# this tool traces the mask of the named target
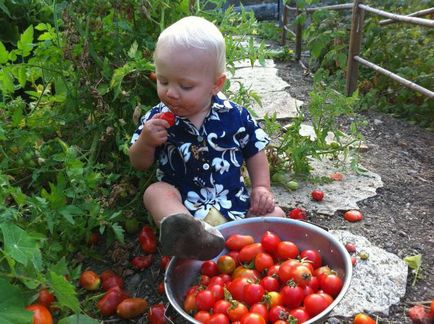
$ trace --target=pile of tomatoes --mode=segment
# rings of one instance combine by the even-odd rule
[[[257,243],[251,235],[233,234],[226,239],[226,246],[229,251],[215,261],[211,260],[206,261],[201,265],[198,283],[190,287],[183,301],[183,309],[201,323],[218,324],[225,323],[258,324],[271,323],[275,324],[292,323],[302,323],[322,312],[330,305],[342,289],[343,281],[329,266],[323,264],[321,254],[316,250],[310,249],[300,250],[296,244],[288,240],[283,240],[277,235],[270,231],[265,231]]]

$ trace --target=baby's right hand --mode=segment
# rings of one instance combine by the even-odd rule
[[[158,118],[161,114],[156,114],[153,118],[147,121],[143,125],[142,134],[144,141],[148,146],[156,147],[163,144],[167,141],[168,137],[167,130],[170,126],[167,120],[162,119]]]

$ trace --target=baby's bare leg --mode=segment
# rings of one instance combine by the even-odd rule
[[[162,182],[158,182],[149,186],[146,190],[144,196],[144,203],[146,208],[152,216],[155,222],[160,228],[160,234],[159,238],[161,246],[161,251],[163,255],[175,256],[183,258],[206,260],[213,258],[221,252],[224,248],[225,243],[224,238],[218,230],[204,222],[193,217],[182,203],[182,199],[180,194],[176,188],[169,184]]]
[[[273,211],[273,212],[264,215],[258,216],[261,217],[286,217],[285,212],[279,207],[277,205]],[[253,215],[248,212],[246,216],[246,217],[250,218],[251,217],[258,217],[257,215]]]

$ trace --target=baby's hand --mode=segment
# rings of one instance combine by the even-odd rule
[[[268,188],[259,186],[261,187],[256,187],[252,189],[250,200],[250,208],[248,212],[250,215],[261,216],[273,212],[275,205],[274,199],[272,194]]]
[[[149,120],[144,123],[141,136],[143,136],[145,143],[150,146],[155,147],[159,146],[167,141],[168,137],[167,129],[171,126],[166,119],[162,119],[159,117],[163,114],[159,113],[154,116]]]

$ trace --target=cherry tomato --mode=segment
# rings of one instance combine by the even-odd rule
[[[271,231],[267,231],[262,235],[261,239],[261,243],[265,252],[274,253],[277,249],[277,247],[281,240],[279,236]]]
[[[277,258],[281,260],[293,259],[297,257],[299,253],[299,250],[297,246],[293,242],[289,241],[281,241],[278,245],[276,253]]]
[[[215,297],[213,293],[208,289],[204,289],[206,290],[199,291],[196,296],[196,305],[198,310],[203,310],[207,311],[212,308],[215,302]]]
[[[151,254],[149,254],[145,256],[135,256],[130,262],[133,267],[141,271],[151,266],[153,259],[153,255]]]
[[[357,252],[357,249],[355,244],[353,243],[349,243],[351,242],[345,244],[346,251],[347,250],[350,254],[353,253]]]
[[[272,276],[266,276],[261,279],[260,283],[264,288],[267,291],[279,291],[280,285],[279,280],[276,278]]]
[[[363,218],[363,216],[361,212],[357,210],[350,210],[344,213],[344,219],[350,222],[354,222],[361,221]]]
[[[237,301],[234,301],[228,309],[227,312],[227,314],[229,318],[232,322],[235,321],[239,321],[243,316],[249,312],[247,307],[242,303]]]
[[[290,309],[297,307],[301,305],[303,301],[305,296],[304,291],[304,289],[299,286],[293,284],[291,285],[287,285],[283,287],[280,291],[280,293],[282,297],[282,304]]]
[[[207,323],[208,324],[229,324],[230,322],[228,317],[224,314],[220,313],[215,313],[217,314],[213,314]]]
[[[228,284],[227,288],[231,294],[234,300],[244,300],[244,287],[249,284],[250,280],[251,279],[245,278],[235,278],[233,281]]]
[[[291,318],[291,316],[297,319],[297,324],[300,324],[305,322],[309,320],[310,318],[309,314],[307,312],[304,307],[298,307],[291,310],[290,310],[289,314],[289,318]]]
[[[40,290],[38,294],[38,304],[40,304],[44,306],[48,309],[50,309],[51,305],[55,300],[55,296],[51,293],[50,293],[48,289],[44,288]]]
[[[237,267],[238,266],[241,264],[239,260],[239,251],[232,250],[231,252],[230,250],[228,254],[227,252],[227,255],[233,258]]]
[[[312,317],[320,313],[324,310],[330,305],[332,301],[332,297],[328,298],[322,294],[318,293],[314,293],[305,297],[303,303],[306,310],[311,317]]]
[[[270,268],[274,265],[274,261],[272,256],[267,253],[259,253],[255,256],[254,261],[255,269],[260,272],[262,272],[269,269]]]
[[[139,234],[139,239],[140,245],[143,251],[148,254],[151,254],[156,252],[157,244],[157,239],[155,234],[153,230],[150,226],[146,225],[144,226],[143,226]]]
[[[226,246],[229,250],[233,250],[240,251],[243,247],[254,243],[254,239],[253,237],[249,235],[234,234],[229,236],[226,240]]]
[[[282,305],[282,297],[280,293],[279,292],[271,291],[272,292],[267,292],[264,297],[264,299],[268,306],[271,308],[275,306]]]
[[[266,320],[259,314],[251,312],[246,313],[241,319],[241,324],[266,324]]]
[[[110,290],[112,288],[116,287],[123,288],[124,284],[124,283],[123,279],[119,276],[115,274],[114,274],[102,281],[102,289],[106,291]]]
[[[244,291],[243,293],[244,297],[243,301],[247,303],[248,305],[252,305],[261,301],[265,293],[265,291],[264,287],[259,284],[255,283],[251,283],[245,286],[244,287]]]
[[[183,304],[183,308],[187,313],[191,314],[197,311],[196,298],[196,293],[188,293],[185,298]]]
[[[213,310],[214,313],[218,313],[227,314],[227,311],[228,309],[231,305],[229,301],[225,300],[221,299],[223,300],[220,300],[216,301],[214,305]]]
[[[167,322],[165,314],[165,308],[163,304],[154,304],[149,308],[148,315],[148,320],[150,324],[163,324],[167,323]]]
[[[261,243],[253,243],[245,246],[240,250],[239,257],[240,262],[244,263],[248,263],[252,261],[258,253],[264,252],[264,251]]]
[[[117,307],[116,312],[118,316],[125,319],[129,319],[134,318],[142,314],[146,311],[148,305],[147,301],[143,298],[127,298],[122,301]]]
[[[212,260],[208,260],[208,261],[203,262],[200,269],[200,273],[207,276],[212,277],[218,274],[218,268],[217,264],[213,261]]]
[[[162,295],[164,295],[165,292],[164,281],[162,281],[158,283],[157,288],[157,292]]]
[[[101,280],[104,281],[110,277],[114,276],[115,275],[116,275],[113,271],[108,269],[108,270],[103,271],[100,276]]]
[[[204,286],[208,286],[210,281],[210,277],[206,275],[201,275],[199,281],[200,285]]]
[[[274,264],[269,270],[268,268],[267,275],[270,276],[278,276],[278,272],[280,267],[280,264]]]
[[[273,323],[279,320],[284,320],[288,319],[288,316],[289,314],[286,308],[280,305],[278,305],[270,308],[269,313],[269,321]]]
[[[176,119],[175,114],[174,114],[171,112],[164,112],[156,118],[160,119],[165,120],[169,123],[169,127],[173,127],[171,126],[175,125]]]
[[[81,273],[79,280],[80,286],[87,290],[92,291],[99,289],[99,288],[101,281],[99,275],[92,271],[88,270]]]
[[[224,288],[223,286],[218,284],[213,284],[215,285],[210,285],[208,286],[208,290],[210,290],[213,294],[215,298],[216,301],[223,299],[224,299]]]
[[[231,257],[227,255],[223,255],[219,257],[217,261],[217,266],[220,273],[222,273],[231,274],[234,270],[236,266],[236,264],[235,260]]]
[[[166,270],[169,263],[171,259],[171,257],[169,256],[162,256],[160,260],[160,269],[164,271]]]
[[[52,324],[53,322],[52,316],[48,309],[43,305],[39,304],[31,304],[33,305],[28,305],[25,310],[32,311],[33,313],[33,324]]]
[[[209,312],[205,311],[198,311],[194,317],[194,319],[201,323],[205,323],[210,320],[211,316],[211,314]]]
[[[322,201],[324,197],[324,192],[321,191],[316,189],[311,192],[311,196],[313,200],[318,201]]]
[[[151,71],[148,75],[148,76],[151,80],[155,82],[156,80],[157,82],[157,77],[155,72]]]
[[[292,278],[291,275],[292,269],[297,266],[301,265],[300,262],[294,259],[290,259],[280,264],[278,271],[278,276],[280,279],[282,283],[286,283],[288,281]]]
[[[333,297],[337,296],[341,290],[343,286],[343,282],[341,278],[334,274],[331,274],[321,277],[320,282],[320,286],[323,291]]]
[[[321,266],[322,264],[322,259],[320,254],[317,250],[311,249],[306,249],[308,250],[303,250],[300,254],[301,258],[310,261],[314,269],[315,269]]]
[[[264,319],[266,322],[268,319],[268,311],[267,307],[264,303],[260,302],[261,303],[256,303],[250,307],[249,312],[254,313],[261,315]]]
[[[307,217],[307,211],[303,208],[294,208],[288,213],[288,217],[292,219],[306,219]]]
[[[107,291],[101,299],[97,302],[96,306],[100,312],[103,316],[110,316],[116,313],[117,306],[125,299],[129,297],[122,291],[120,287],[116,286]]]
[[[354,317],[354,319],[353,323],[356,324],[375,324],[376,322],[375,320],[366,314],[360,313]]]
[[[232,275],[232,279],[239,278],[247,278],[251,280],[252,281],[256,281],[260,280],[261,276],[259,272],[257,270],[253,269],[249,269],[243,266],[239,266],[233,271]]]
[[[312,274],[310,270],[307,266],[303,265],[298,265],[300,266],[293,267],[290,273],[290,278],[298,285],[304,288],[305,286],[309,284]]]

